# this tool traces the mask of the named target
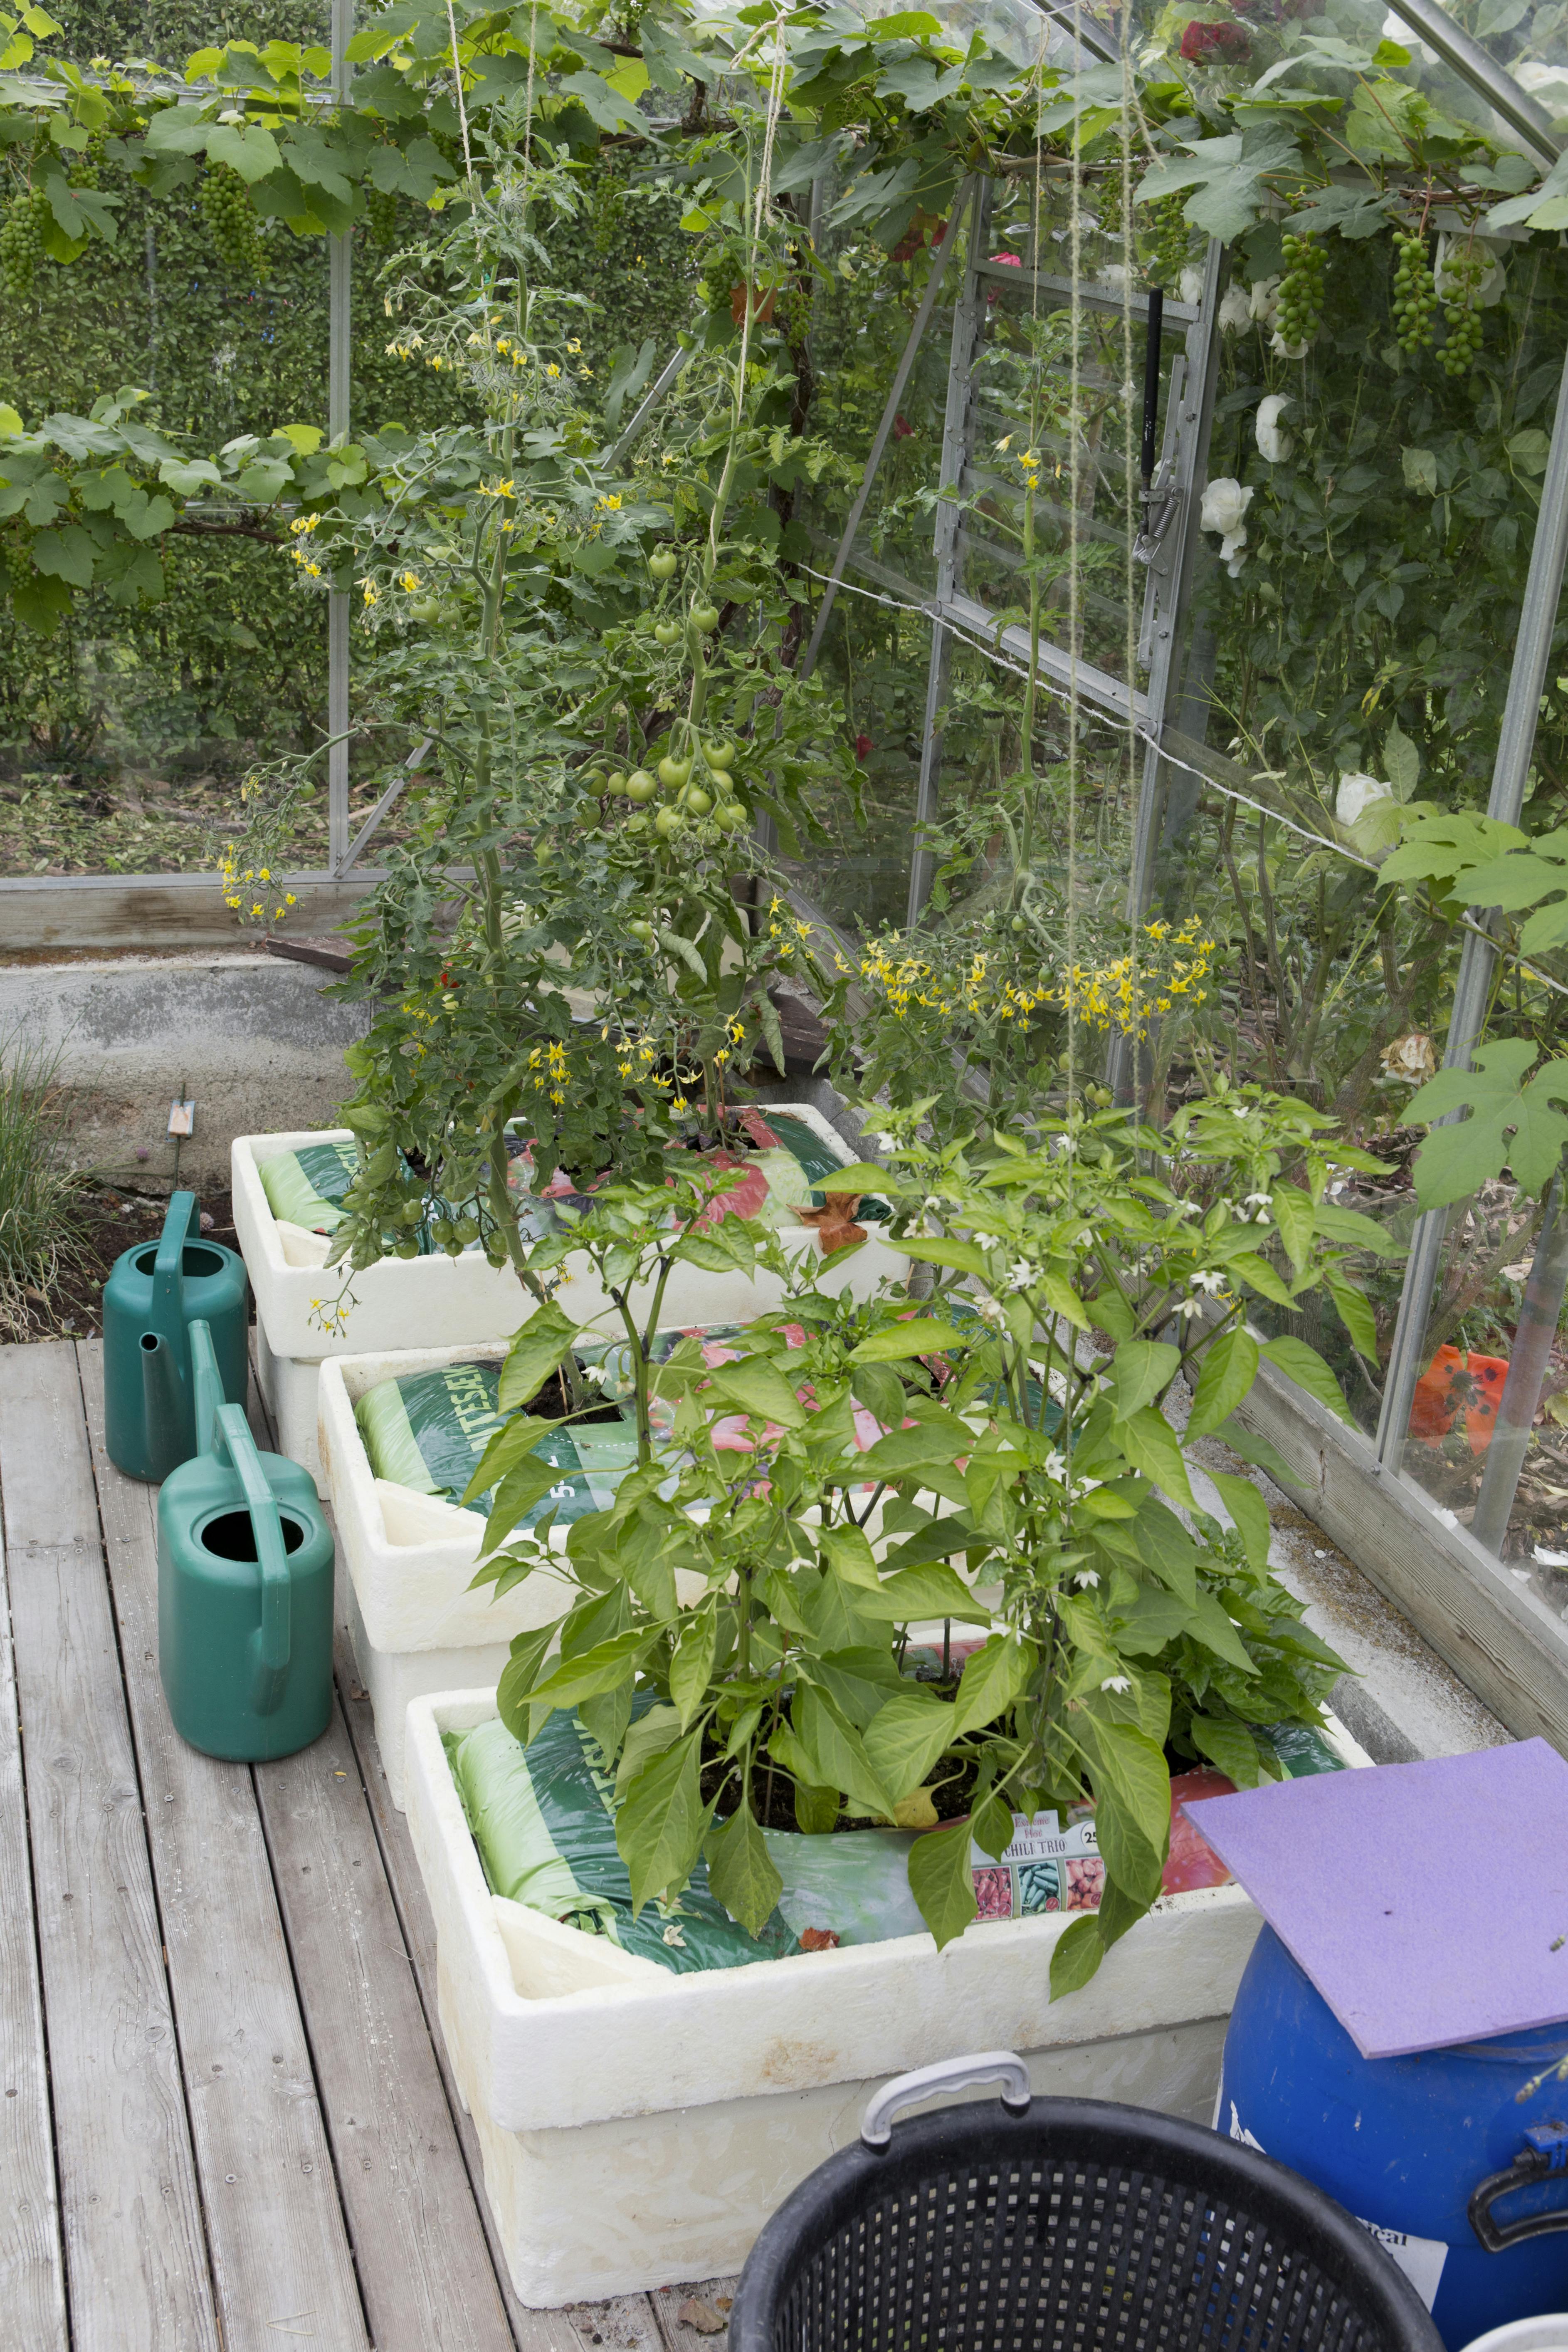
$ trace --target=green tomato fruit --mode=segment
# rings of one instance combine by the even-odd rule
[[[645,920],[633,920],[627,925],[629,935],[645,944],[653,943],[655,936],[653,925]]]
[[[625,787],[626,796],[635,803],[644,803],[654,796],[657,787],[654,778],[646,770],[638,769],[628,777]]]
[[[715,822],[727,831],[734,833],[743,830],[749,822],[748,811],[738,802],[721,802],[715,811]]]
[[[718,608],[709,604],[703,604],[693,606],[691,617],[693,625],[699,634],[706,635],[713,633],[718,625],[719,616]]]
[[[706,816],[713,805],[711,796],[698,786],[694,785],[687,788],[683,796],[684,804],[692,814],[700,818]]]
[[[653,633],[660,646],[668,647],[678,643],[683,633],[677,623],[660,623],[655,625]]]
[[[705,745],[705,757],[710,770],[716,772],[727,772],[733,767],[737,748],[727,740]]]
[[[430,594],[414,597],[409,608],[413,618],[422,623],[427,625],[436,620],[440,615],[441,608],[440,600]]]
[[[679,811],[673,807],[666,806],[660,809],[654,819],[655,829],[662,837],[668,839],[683,830],[685,821]]]
[[[614,796],[622,796],[625,793],[627,779],[623,772],[613,772],[604,782],[602,788],[605,793]]]
[[[465,1217],[459,1220],[455,1229],[457,1241],[462,1245],[465,1245],[478,1239],[480,1228],[476,1219]]]
[[[673,550],[661,549],[649,559],[649,570],[655,581],[665,582],[673,577],[677,568],[677,557]]]
[[[659,761],[657,772],[659,782],[670,790],[677,790],[688,783],[693,765],[689,759],[684,761],[666,756]]]
[[[418,1256],[419,1253],[417,1242],[412,1239],[400,1242],[395,1244],[393,1253],[399,1259],[411,1260]]]

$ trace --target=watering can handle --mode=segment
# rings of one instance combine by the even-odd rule
[[[208,1323],[197,1318],[191,1322],[188,1332],[193,1379],[194,1420],[197,1454],[214,1454],[217,1446],[216,1414],[226,1400]]]
[[[261,1622],[252,1640],[256,1659],[254,1706],[259,1715],[274,1712],[282,1701],[291,1652],[291,1583],[278,1507],[240,1404],[225,1403],[217,1406],[218,1452],[226,1454],[240,1480],[255,1534],[261,1578]]]
[[[183,1254],[192,1230],[201,1231],[197,1197],[193,1192],[176,1192],[171,1197],[157,1250],[153,1275],[151,1327],[169,1344],[177,1348],[183,1328]]]

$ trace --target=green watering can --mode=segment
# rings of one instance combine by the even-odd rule
[[[197,1750],[225,1759],[258,1761],[287,1756],[314,1741],[328,1727],[332,1700],[333,1538],[323,1518],[309,1473],[278,1454],[258,1453],[240,1405],[225,1402],[211,1333],[199,1319],[189,1326],[197,1452],[165,1478],[158,1500],[160,1670],[164,1694],[176,1731]]]
[[[193,1383],[188,1330],[197,1318],[209,1327],[223,1384],[220,1395],[245,1400],[247,1376],[247,1279],[242,1257],[201,1237],[196,1194],[180,1191],[171,1197],[161,1239],[123,1253],[114,1265],[103,1291],[106,1447],[113,1464],[128,1476],[157,1484],[196,1451]]]

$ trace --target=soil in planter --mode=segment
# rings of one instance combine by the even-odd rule
[[[793,1783],[782,1770],[770,1769],[768,1758],[762,1756],[753,1769],[751,1791],[753,1812],[762,1827],[778,1831],[797,1832]],[[967,1763],[948,1772],[933,1792],[933,1805],[939,1822],[959,1819],[969,1812],[977,1768]],[[705,1802],[710,1801],[734,1767],[723,1758],[723,1739],[711,1731],[706,1736],[700,1789]],[[871,1822],[868,1817],[841,1814],[831,1826],[833,1833],[886,1825]],[[955,1680],[931,1685],[936,1696],[951,1702],[958,1686]],[[733,1811],[737,1790],[734,1780],[719,1809],[720,1818]]]

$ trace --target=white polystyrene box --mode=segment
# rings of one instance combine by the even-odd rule
[[[267,1159],[314,1143],[351,1140],[346,1129],[236,1138],[232,1150],[233,1218],[267,1342],[275,1357],[309,1360],[422,1346],[464,1345],[507,1338],[524,1321],[534,1302],[513,1272],[493,1270],[480,1251],[383,1261],[348,1278],[343,1268],[324,1265],[329,1241],[273,1218],[258,1171]],[[779,1277],[682,1266],[673,1272],[663,1301],[664,1324],[740,1322],[777,1304],[784,1286]],[[909,1261],[873,1227],[863,1246],[820,1261],[821,1287],[868,1297],[882,1280],[903,1281]],[[559,1295],[562,1309],[581,1324],[608,1306],[602,1289],[585,1262],[566,1261]],[[844,1165],[851,1164],[848,1148],[829,1122],[809,1104],[791,1102],[758,1106],[801,1118]],[[779,1238],[791,1255],[818,1251],[816,1229],[801,1225],[782,1229]],[[341,1297],[344,1300],[329,1331],[322,1313]],[[641,1312],[647,1300],[634,1293],[633,1308]]]
[[[763,2222],[795,2185],[857,2129],[860,2108],[874,2084],[917,2065],[981,2049],[1010,2047],[1028,2058],[1036,2089],[1119,2098],[1208,2121],[1225,2024],[1260,1921],[1236,1885],[1168,1896],[1111,1950],[1089,1985],[1058,2003],[1049,2001],[1050,1955],[1071,1919],[1060,1914],[977,1926],[939,1953],[926,1935],[679,1977],[489,1893],[441,1740],[443,1730],[465,1730],[496,1714],[491,1691],[426,1695],[408,1707],[409,1825],[437,1929],[438,2008],[456,2081],[476,2123],[489,2198],[519,2298],[537,2308],[736,2270]]]

